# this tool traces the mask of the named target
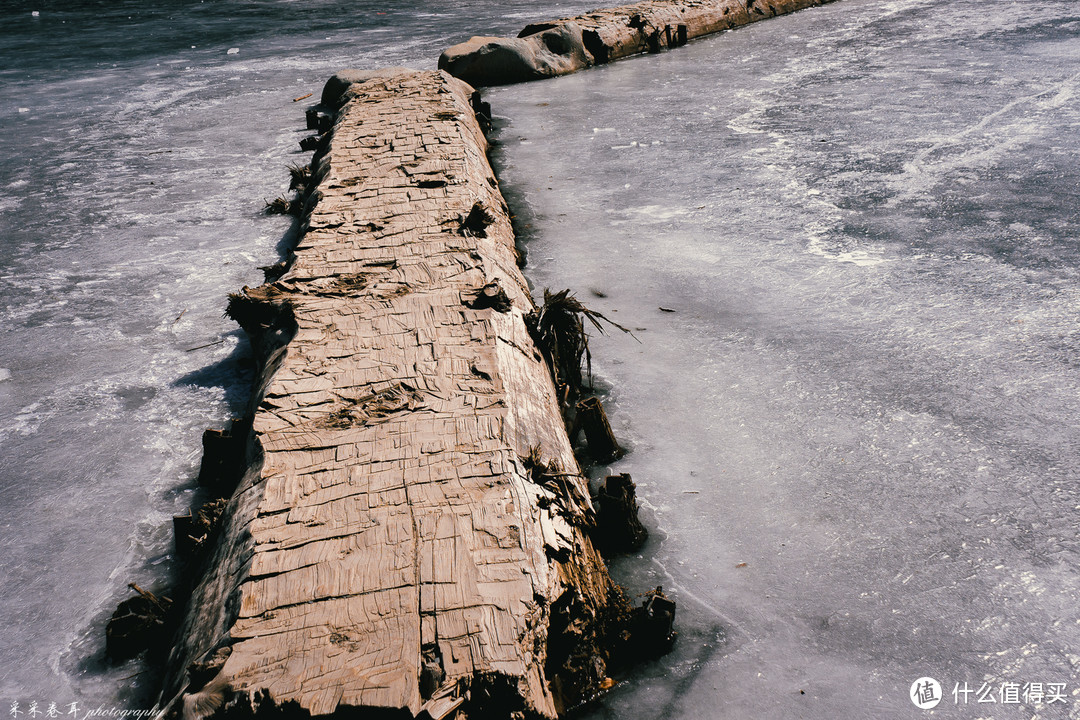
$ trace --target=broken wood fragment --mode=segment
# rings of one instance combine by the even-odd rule
[[[209,428],[204,431],[202,439],[203,454],[198,479],[200,486],[215,488],[228,484],[229,480],[238,476],[241,466],[242,456],[237,453],[235,439],[230,431]]]
[[[283,196],[279,196],[273,200],[265,203],[266,213],[275,214],[300,215],[303,208],[303,203],[295,199],[291,200]]]
[[[174,542],[177,555],[183,559],[190,559],[205,552],[214,538],[227,503],[224,497],[207,502],[195,512],[173,517],[174,531]]]
[[[588,445],[589,453],[596,462],[605,463],[621,457],[624,451],[618,443],[611,428],[605,412],[599,399],[593,396],[582,399],[576,405],[576,424],[583,431]]]
[[[512,304],[509,298],[497,281],[493,281],[478,289],[466,302],[467,307],[478,310],[490,308],[503,313],[511,311]]]
[[[311,180],[311,170],[310,166],[304,166],[296,164],[290,164],[288,168],[290,175],[290,190],[298,190],[303,191]]]
[[[172,606],[172,599],[158,596],[141,588],[136,583],[129,583],[129,587],[137,592],[137,596],[121,602],[107,624],[106,631],[106,654],[114,660],[125,660],[135,656],[147,649],[159,645],[167,639],[169,614]]]
[[[300,140],[299,145],[302,151],[314,151],[320,149],[326,139],[325,135],[321,134],[306,137]]]
[[[674,629],[674,622],[677,604],[664,594],[662,586],[658,586],[647,594],[640,608],[635,608],[632,635],[636,651],[646,657],[654,657],[662,655],[670,651],[675,641],[677,634]]]
[[[641,548],[648,538],[648,533],[639,518],[639,510],[636,498],[636,487],[629,474],[624,473],[607,477],[597,496],[599,506],[597,517],[596,543],[604,553],[622,553],[635,551]]]
[[[205,429],[202,439],[203,453],[198,479],[199,485],[209,489],[217,496],[226,496],[231,494],[243,471],[248,437],[251,427],[251,419],[246,420],[234,419],[228,429]]]

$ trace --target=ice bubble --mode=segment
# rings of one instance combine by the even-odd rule
[[[238,54],[239,52],[239,48],[230,48],[227,50],[227,54],[230,55]]]
[[[29,112],[29,108],[23,107],[19,107],[18,110],[19,113],[25,113]]]
[[[31,15],[33,16],[31,17],[38,17],[40,16],[40,12],[38,11],[32,11]]]

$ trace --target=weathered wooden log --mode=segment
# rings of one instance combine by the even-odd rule
[[[521,38],[474,37],[445,51],[439,59],[439,67],[462,79],[469,78],[487,86],[507,84],[568,74],[596,63],[586,51],[581,28],[575,23],[569,22],[551,27],[533,36]]]
[[[813,6],[821,5],[832,0],[646,0],[633,4],[526,26],[516,38],[474,37],[443,52],[438,67],[476,86],[500,85],[562,75],[632,55],[685,45],[691,39]]]
[[[311,175],[319,187],[294,258],[278,280],[231,296],[228,312],[248,331],[259,360],[247,469],[221,519],[220,540],[194,590],[170,659],[163,704],[167,713],[193,719],[219,715],[323,716],[364,711],[379,717],[552,718],[606,686],[612,636],[625,640],[631,614],[587,534],[594,512],[560,414],[550,374],[522,319],[535,308],[517,264],[509,216],[487,158],[472,88],[442,72],[339,75],[324,93],[324,105],[340,109]]]

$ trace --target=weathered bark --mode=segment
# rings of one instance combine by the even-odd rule
[[[440,58],[438,67],[476,86],[500,85],[572,73],[587,67],[646,52],[654,52],[686,44],[690,39],[722,31],[763,19],[826,3],[832,0],[646,0],[636,3],[542,23],[529,24],[516,38],[476,37],[447,49]]]
[[[600,688],[609,658],[603,638],[629,612],[586,533],[595,514],[564,428],[551,377],[522,320],[534,305],[518,268],[509,216],[486,156],[486,143],[471,106],[472,88],[442,72],[398,73],[339,83],[326,104],[344,102],[312,166],[305,233],[280,279],[232,297],[228,311],[250,334],[261,364],[247,444],[247,468],[220,521],[219,542],[193,595],[170,659],[169,711],[190,718],[278,711],[316,716],[360,708],[396,717],[553,717]],[[207,467],[229,466],[218,458]]]

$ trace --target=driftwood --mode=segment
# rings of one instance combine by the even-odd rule
[[[595,513],[564,427],[551,376],[522,319],[535,309],[517,263],[509,216],[490,166],[470,87],[442,72],[394,73],[329,84],[323,102],[340,108],[307,177],[305,231],[287,267],[273,271],[274,282],[233,295],[228,311],[249,333],[260,363],[250,431],[245,428],[246,469],[219,522],[219,543],[206,560],[207,573],[195,587],[170,658],[163,714],[196,718],[270,713],[319,716],[363,710],[375,716],[449,718],[552,718],[611,685],[612,648],[625,646],[633,615],[589,538]],[[207,477],[230,476],[230,463],[219,457],[207,463]],[[207,448],[228,447],[235,433],[211,439]]]
[[[730,29],[759,20],[826,3],[831,0],[645,0],[637,3],[547,22],[530,24],[516,38],[474,37],[445,51],[439,59],[439,68],[474,85],[485,86],[513,83],[567,74],[632,55],[685,45],[690,39]]]

